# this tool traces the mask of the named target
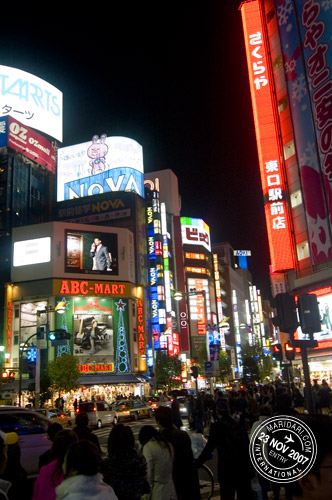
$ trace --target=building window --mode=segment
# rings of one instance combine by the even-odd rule
[[[297,256],[299,261],[310,257],[309,246],[308,241],[303,241],[296,246],[297,252]]]
[[[300,190],[298,190],[293,193],[292,193],[290,197],[291,203],[291,207],[294,208],[302,204],[302,195]]]
[[[295,149],[294,140],[289,141],[284,147],[284,157],[286,161],[288,159],[295,154]]]

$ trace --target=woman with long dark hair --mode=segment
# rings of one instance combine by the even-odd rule
[[[108,442],[108,455],[105,459],[103,469],[104,481],[112,487],[119,500],[140,500],[144,494],[149,493],[150,489],[147,474],[147,466],[145,458],[141,453],[137,451],[135,444],[135,438],[132,429],[128,426],[122,424],[118,424],[110,431]]]
[[[42,467],[36,480],[34,485],[33,500],[55,500],[56,496],[55,488],[63,481],[64,476],[62,467],[66,453],[71,444],[78,441],[77,435],[73,430],[65,429],[58,432],[55,437],[51,450],[51,459],[50,463]]]
[[[164,438],[156,428],[151,425],[144,425],[139,432],[139,441],[142,446],[142,452],[147,462],[148,468],[148,475],[151,488],[151,500],[170,500],[176,498],[175,490],[172,478],[173,464],[173,458],[174,454],[172,445]]]

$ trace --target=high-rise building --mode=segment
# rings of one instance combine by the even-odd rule
[[[332,309],[332,202],[331,152],[332,84],[331,74],[332,60],[331,36],[332,32],[331,16],[332,10],[331,3],[314,0],[254,0],[241,3],[240,8],[242,17],[255,128],[271,260],[271,279],[273,294],[288,291],[297,297],[306,293],[317,294],[321,315],[321,331],[315,334],[319,346],[309,353],[311,370],[317,378],[332,380],[332,327],[330,313]],[[295,335],[301,338],[302,333],[299,328]]]

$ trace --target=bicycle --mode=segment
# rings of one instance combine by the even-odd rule
[[[214,477],[212,472],[208,466],[204,464],[203,464],[198,467],[199,484],[201,500],[210,500],[214,492]]]

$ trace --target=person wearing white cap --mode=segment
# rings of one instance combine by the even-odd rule
[[[7,445],[13,444],[17,443],[18,439],[18,435],[15,433],[5,433],[0,430],[0,500],[8,500],[7,493],[12,483],[1,478],[5,470],[7,461]]]

